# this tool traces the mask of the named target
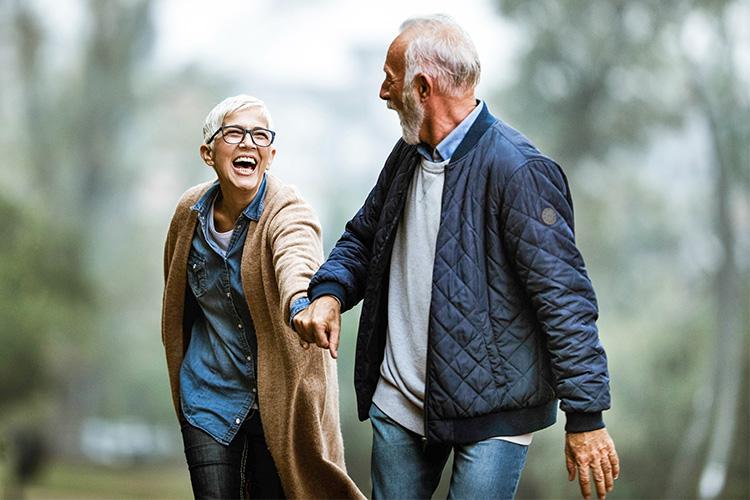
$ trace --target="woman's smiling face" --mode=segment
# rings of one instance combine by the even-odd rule
[[[257,146],[252,140],[249,133],[237,144],[228,144],[223,137],[223,133],[219,132],[210,145],[201,145],[201,155],[206,163],[213,167],[219,179],[222,191],[229,190],[236,191],[237,195],[250,200],[255,196],[263,178],[264,173],[275,157],[276,149],[272,146]],[[235,126],[247,130],[257,127],[267,128],[268,125],[259,108],[254,106],[244,108],[228,114],[223,121],[222,127]]]

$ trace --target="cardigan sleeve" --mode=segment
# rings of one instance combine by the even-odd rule
[[[311,207],[297,195],[287,199],[274,216],[269,228],[273,264],[281,301],[283,318],[289,318],[292,307],[301,303],[300,299],[305,298],[310,279],[318,268],[323,258],[321,229],[320,224]]]
[[[172,220],[171,220],[164,247],[163,266],[164,264],[164,280],[165,284],[166,284],[170,267],[175,244],[174,240],[175,224],[175,216],[173,216]]]

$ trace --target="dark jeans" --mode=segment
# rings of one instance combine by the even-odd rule
[[[196,499],[280,498],[285,498],[277,471],[265,441],[259,412],[255,410],[245,421],[235,437],[228,446],[221,444],[205,432],[185,422],[181,425],[186,458],[189,469],[193,493]]]

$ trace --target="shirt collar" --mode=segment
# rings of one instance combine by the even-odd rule
[[[421,143],[416,147],[421,156],[430,161],[437,161],[450,160],[453,155],[486,104],[482,101],[477,99],[477,104],[473,111],[438,144],[433,152],[427,144]]]
[[[255,197],[242,212],[243,216],[250,220],[257,221],[259,220],[264,208],[264,202],[266,186],[266,174],[264,173],[261,183]],[[217,179],[201,197],[190,209],[197,212],[203,222],[207,218],[214,200],[219,191],[219,182]]]

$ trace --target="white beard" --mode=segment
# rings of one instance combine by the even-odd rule
[[[419,135],[424,118],[424,107],[416,100],[416,91],[409,89],[404,89],[402,100],[404,110],[396,110],[399,116],[403,139],[408,144],[415,145],[420,143]],[[389,108],[394,109],[389,102]]]

